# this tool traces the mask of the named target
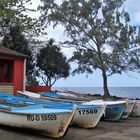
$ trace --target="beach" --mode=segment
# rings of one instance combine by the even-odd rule
[[[86,129],[75,127],[70,127],[66,135],[62,138],[59,139],[64,140],[105,140],[140,140],[140,117],[130,117],[124,120],[120,120],[117,122],[100,121],[96,128],[90,129]],[[53,140],[34,131],[30,130],[13,128],[0,125],[0,139],[3,140]]]

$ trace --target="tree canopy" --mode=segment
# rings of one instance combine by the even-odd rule
[[[33,38],[40,34],[44,33],[37,18],[32,18],[32,16],[28,14],[31,13],[35,12],[35,10],[27,7],[30,5],[32,5],[32,1],[30,0],[0,0],[0,31],[1,43],[3,46],[19,52],[24,54],[28,56],[27,61],[27,71],[26,69],[27,80],[28,84],[32,84],[33,82],[37,84],[36,80],[37,79],[33,78],[34,60],[32,54],[33,49],[33,45],[37,39]],[[31,47],[32,44],[32,49]]]
[[[37,55],[37,65],[39,68],[39,75],[42,79],[45,85],[46,84],[48,86],[52,86],[57,80],[61,78],[65,78],[69,76],[70,65],[69,65],[67,60],[66,58],[61,51],[60,48],[53,44],[54,41],[51,39],[50,39],[47,45],[41,49],[40,48],[40,52]]]
[[[2,36],[2,37],[10,31],[10,27],[11,28],[15,26],[20,26],[24,29],[23,31],[25,35],[29,37],[38,36],[38,35],[43,33],[47,34],[43,31],[43,29],[40,25],[40,23],[38,19],[37,18],[33,18],[28,14],[36,11],[34,9],[30,9],[26,6],[28,5],[32,5],[31,0],[1,0],[0,3],[0,36]]]
[[[2,45],[5,47],[10,48],[8,49],[14,50],[23,54],[27,55],[27,61],[26,66],[27,70],[26,68],[27,81],[29,82],[28,77],[32,77],[31,76],[34,70],[34,61],[31,49],[29,45],[29,43],[27,39],[25,37],[22,30],[22,27],[18,26],[13,27],[11,28],[9,33],[6,34],[2,41]]]
[[[81,73],[85,72],[92,73],[96,69],[100,69],[102,73],[103,78],[104,96],[109,96],[110,95],[108,90],[107,77],[113,74],[127,72],[128,70],[133,71],[140,68],[140,60],[139,41],[138,43],[139,37],[139,32],[137,27],[130,24],[130,18],[128,12],[125,11],[124,4],[125,0],[77,0],[63,0],[62,3],[59,3],[54,0],[45,1],[47,0],[40,0],[44,3],[40,8],[42,14],[40,18],[44,26],[48,26],[51,23],[53,23],[54,27],[61,24],[65,27],[65,30],[70,38],[71,38],[71,42],[68,42],[75,46],[77,50],[76,51],[70,61],[75,61],[78,63],[78,67],[74,70],[74,74],[75,72]]]

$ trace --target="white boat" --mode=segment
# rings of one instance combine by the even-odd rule
[[[79,104],[79,103],[75,101],[70,103],[70,100],[69,103],[67,103],[60,101],[59,102],[57,101],[58,104],[57,107],[60,108],[60,106],[63,108],[66,106],[71,104],[72,105],[74,103],[78,105],[77,108],[77,110],[72,122],[72,125],[75,125],[79,127],[86,128],[94,128],[99,122],[101,118],[105,111],[106,105],[104,104],[96,105],[98,104],[94,105],[88,104],[90,105],[85,105]],[[32,98],[37,98],[41,100],[39,94],[31,92],[19,92],[20,94],[21,95]],[[52,104],[54,103],[54,104],[55,106],[56,102],[55,103],[52,101],[53,99],[52,97],[52,100],[51,101],[47,99],[44,98],[43,101],[47,101],[45,102],[47,103],[43,102],[44,105],[52,102]],[[58,105],[61,104],[62,104],[62,105]],[[54,100],[55,101],[57,100]]]
[[[133,109],[136,103],[136,102],[137,101],[133,100],[126,99],[126,107],[123,113],[121,118],[124,119],[126,119],[128,116],[129,118],[129,116]]]
[[[45,108],[41,105],[34,105],[26,107],[23,107],[17,108],[1,104],[0,105],[0,124],[9,126],[13,127],[26,128],[35,130],[43,134],[44,135],[54,138],[59,138],[64,136],[67,131],[72,120],[74,116],[75,112],[77,108],[75,105],[72,110],[66,109],[53,109]]]
[[[125,99],[124,101],[119,101],[105,100],[95,100],[91,101],[83,103],[81,104],[88,105],[94,105],[105,104],[106,106],[105,113],[103,117],[104,120],[114,121],[118,121],[121,117],[126,107],[126,103]]]
[[[135,106],[134,107],[130,115],[131,116],[137,116],[135,117],[140,116],[140,100],[136,100]]]
[[[75,125],[79,127],[86,128],[94,128],[99,122],[101,118],[105,111],[106,105],[78,105],[78,107],[75,115],[72,122],[72,125]]]

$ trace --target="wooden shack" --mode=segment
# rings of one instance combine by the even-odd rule
[[[17,91],[21,91],[25,90],[25,73],[26,59],[26,55],[24,55],[15,51],[8,49],[4,47],[0,47],[0,92],[3,93],[10,93],[16,95]]]

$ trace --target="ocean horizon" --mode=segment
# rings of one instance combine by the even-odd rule
[[[134,98],[140,98],[140,87],[109,87],[109,89],[110,95],[115,96],[123,97]],[[81,93],[84,94],[92,94],[90,95],[98,94],[103,95],[103,87],[52,87],[52,90],[57,90],[66,91],[68,90]]]

